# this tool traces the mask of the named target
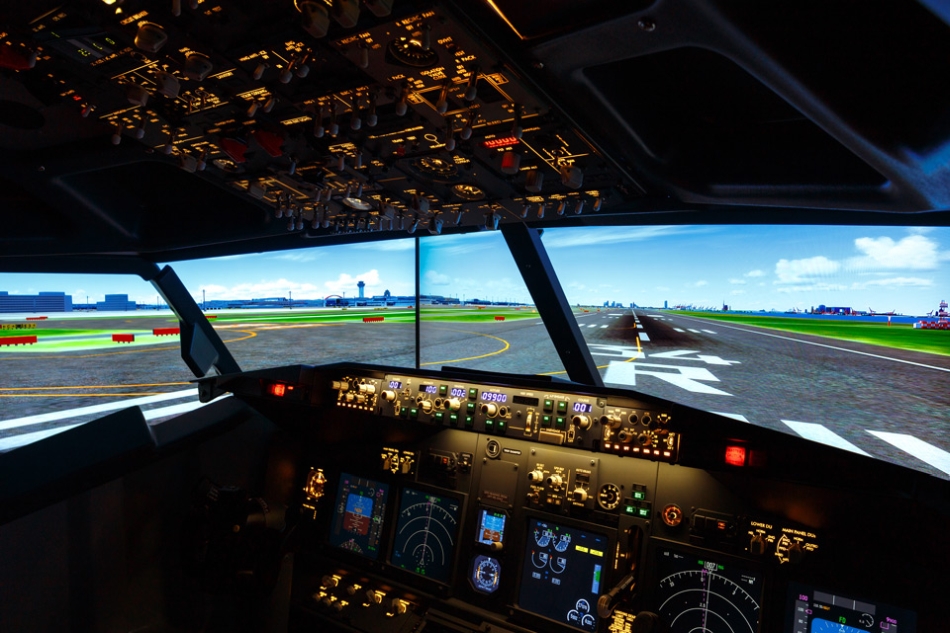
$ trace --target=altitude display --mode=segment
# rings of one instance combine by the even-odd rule
[[[600,594],[608,541],[606,536],[533,518],[529,520],[527,545],[525,550],[519,604],[520,608],[583,631],[595,631],[597,626],[596,604]]]
[[[786,632],[791,633],[868,633],[869,631],[893,633],[916,633],[916,613],[884,604],[819,590],[795,583],[790,583],[789,587],[790,621],[786,622]]]
[[[479,524],[477,536],[477,542],[482,544],[491,546],[495,543],[504,543],[504,534],[507,515],[501,511],[482,508],[479,514]]]
[[[388,485],[361,478],[345,473],[341,473],[339,486],[332,527],[329,539],[331,545],[353,552],[375,561],[379,555],[379,542],[382,529]]]
[[[660,579],[658,589],[658,613],[670,626],[671,633],[686,633],[696,631],[712,633],[755,633],[758,629],[762,588],[762,580],[759,575],[731,564],[709,559],[699,554],[688,554],[665,548],[657,550],[657,568]]]
[[[450,579],[461,504],[456,499],[426,493],[410,488],[404,488],[402,493],[396,530],[390,562],[395,566],[440,582],[446,583]]]

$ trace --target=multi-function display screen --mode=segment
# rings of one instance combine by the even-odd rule
[[[390,562],[395,566],[446,584],[450,579],[456,543],[461,505],[459,501],[451,497],[427,493],[413,488],[403,488]]]
[[[479,513],[479,523],[476,539],[478,543],[491,546],[495,543],[504,543],[504,538],[507,515],[502,511],[485,508],[482,508]]]
[[[354,552],[375,561],[379,555],[379,540],[382,532],[388,485],[344,473],[341,474],[331,531],[329,539],[331,545]]]
[[[840,593],[820,590],[793,582],[789,586],[789,594],[788,598],[790,618],[786,623],[785,633],[866,633],[870,631],[884,633],[916,633],[916,616],[914,612],[860,598],[845,592]]]
[[[532,518],[529,521],[518,605],[525,610],[583,631],[595,631],[597,626],[596,604],[602,589],[602,576],[607,565],[608,540],[607,536]]]
[[[669,624],[671,633],[690,633],[694,631],[710,631],[727,630],[733,633],[757,633],[761,611],[762,578],[760,574],[717,555],[708,558],[705,554],[693,554],[669,548],[661,548],[656,551],[656,566],[658,577],[656,612]]]

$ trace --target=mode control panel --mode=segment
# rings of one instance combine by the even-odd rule
[[[494,385],[404,374],[387,374],[382,378],[344,376],[331,382],[338,406],[361,409],[386,417],[527,440],[555,446],[568,446],[674,463],[678,457],[680,435],[670,428],[671,414],[660,407],[621,397],[615,399],[576,392]]]

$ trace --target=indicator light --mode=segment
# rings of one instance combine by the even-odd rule
[[[739,446],[726,446],[725,459],[726,464],[734,466],[745,466],[746,458],[746,451],[745,447]]]
[[[486,148],[491,149],[510,146],[520,143],[519,139],[513,136],[484,140],[482,145]]]
[[[267,392],[271,395],[277,397],[281,397],[285,396],[286,392],[286,385],[281,383],[274,383],[267,386]]]

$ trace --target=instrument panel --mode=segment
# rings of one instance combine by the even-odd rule
[[[446,372],[409,371],[342,365],[319,368],[300,366],[220,378],[201,386],[229,391],[303,436],[295,480],[328,482],[317,495],[309,485],[298,489],[303,537],[294,580],[292,630],[309,630],[315,626],[364,631],[414,630],[422,626],[440,631],[630,631],[635,630],[781,632],[916,630],[915,601],[892,582],[875,583],[858,555],[864,553],[868,535],[857,537],[845,519],[868,501],[862,493],[823,490],[812,481],[792,482],[780,467],[787,451],[799,451],[798,440],[635,393],[527,378]],[[812,452],[814,478],[851,460],[833,450],[805,444]],[[737,468],[729,455],[738,445],[755,456]],[[851,560],[848,570],[835,562]],[[835,597],[850,596],[850,606]]]

